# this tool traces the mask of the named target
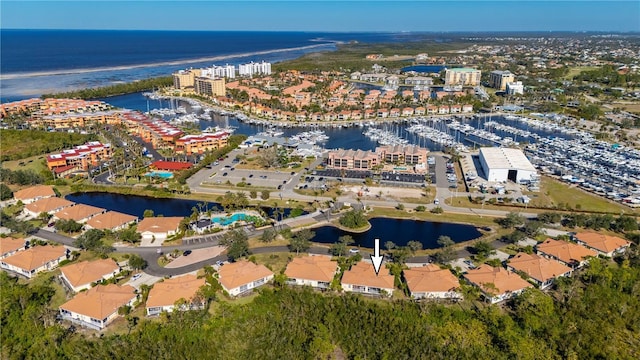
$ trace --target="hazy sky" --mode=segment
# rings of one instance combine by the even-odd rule
[[[282,31],[294,30],[309,31],[538,31],[562,30],[577,31],[640,31],[640,0],[617,1],[544,1],[530,0],[508,1],[457,0],[439,1],[424,0],[420,1],[304,1],[164,1],[160,0],[140,1],[60,1],[0,0],[1,28],[42,29],[122,29],[145,30],[259,30]]]

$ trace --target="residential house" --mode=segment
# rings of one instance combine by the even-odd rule
[[[110,258],[91,261],[84,261],[71,264],[61,267],[61,277],[72,290],[76,292],[91,288],[93,283],[95,283],[113,278],[116,274],[120,272],[120,268],[116,262]]]
[[[59,307],[62,318],[83,326],[97,330],[102,330],[115,319],[118,317],[118,309],[124,306],[132,306],[136,300],[137,296],[133,287],[129,285],[120,286],[113,284],[107,285],[99,285],[88,290],[77,294],[70,300]]]
[[[63,198],[55,197],[46,197],[48,198],[43,198],[28,204],[24,208],[24,213],[29,216],[36,218],[42,213],[52,214],[58,211],[63,209],[74,205],[75,203],[67,200]]]
[[[153,242],[158,239],[161,243],[169,237],[175,235],[179,230],[180,223],[183,219],[183,217],[148,217],[140,221],[137,226],[137,232],[141,234],[143,242],[148,241]]]
[[[536,254],[519,253],[508,260],[507,269],[514,271],[519,271],[527,274],[532,281],[541,289],[544,289],[550,286],[556,278],[563,276],[570,276],[573,269],[554,260],[551,260]]]
[[[460,284],[458,278],[452,274],[449,269],[441,269],[439,266],[432,264],[403,270],[403,274],[410,292],[412,298],[417,299],[451,299],[455,300],[462,299],[462,295],[460,292]]]
[[[500,267],[494,267],[484,264],[477,268],[470,270],[463,276],[469,283],[479,288],[485,298],[491,303],[497,303],[508,299],[523,292],[526,289],[534,286],[522,278],[518,274]]]
[[[379,109],[378,112],[377,117],[383,118],[387,118],[389,115],[389,111],[385,109]]]
[[[389,112],[389,117],[398,117],[402,114],[401,113],[400,109],[396,108],[392,108]]]
[[[3,259],[7,257],[15,254],[18,252],[26,249],[26,242],[24,238],[0,237],[0,259]]]
[[[625,252],[630,246],[631,242],[615,236],[611,236],[592,232],[582,232],[574,235],[574,240],[579,244],[596,251],[599,255],[603,255],[609,257]]]
[[[462,112],[465,113],[469,113],[473,112],[473,105],[469,104],[466,104],[462,105]]]
[[[150,291],[146,304],[146,309],[147,315],[157,315],[164,311],[171,312],[176,309],[180,311],[198,309],[202,309],[205,304],[205,299],[197,295],[199,291],[206,283],[204,278],[199,278],[195,275],[184,275],[184,276],[169,278],[155,284]],[[175,306],[180,299],[186,302],[178,307]]]
[[[402,111],[402,116],[410,116],[414,115],[414,109],[410,107],[404,107]]]
[[[434,105],[428,105],[427,108],[427,114],[430,115],[434,115],[438,113],[438,107]]]
[[[377,275],[374,268],[370,262],[362,261],[352,266],[350,270],[344,272],[341,283],[344,291],[360,293],[369,295],[384,296],[392,296],[394,289],[394,276],[390,274],[386,267],[381,267]]]
[[[450,106],[450,113],[460,113],[462,109],[461,105],[460,105],[455,104]]]
[[[580,268],[587,263],[589,258],[597,256],[597,252],[582,246],[567,241],[555,240],[549,238],[536,246],[536,254],[559,261],[561,263],[574,269]]]
[[[254,264],[253,262],[245,261],[244,260],[221,266],[218,272],[220,284],[231,296],[237,296],[265,284],[274,277],[273,271],[271,271],[263,265]]]
[[[14,192],[14,198],[16,201],[20,201],[24,204],[29,204],[36,201],[45,198],[54,197],[57,195],[54,191],[52,186],[46,185],[38,185],[27,188]]]
[[[426,111],[427,110],[423,107],[417,107],[414,112],[415,115],[418,116],[425,115]]]
[[[337,262],[331,260],[330,256],[323,256],[307,256],[294,258],[287,266],[285,273],[288,279],[286,283],[290,285],[309,286],[318,289],[329,289],[332,281],[338,269]]]
[[[443,105],[438,107],[438,114],[449,114],[450,110],[449,106],[445,105]]]
[[[127,228],[129,224],[136,223],[139,219],[135,216],[134,216],[114,211],[108,211],[108,212],[95,216],[88,220],[86,224],[86,229],[91,229],[110,230],[115,231]]]
[[[23,251],[19,251],[13,255],[3,258],[0,263],[0,267],[9,270],[26,277],[31,278],[41,271],[51,270],[57,267],[59,263],[67,258],[67,249],[63,246],[56,246],[46,245],[44,246],[35,246]]]
[[[105,209],[83,204],[76,204],[76,205],[69,207],[64,208],[58,211],[53,214],[53,218],[57,220],[73,220],[79,223],[84,223],[93,217],[106,211]]]

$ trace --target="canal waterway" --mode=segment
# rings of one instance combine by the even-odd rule
[[[219,203],[185,199],[167,198],[157,198],[133,195],[97,192],[88,192],[86,193],[76,193],[65,196],[67,200],[77,203],[89,205],[136,216],[142,218],[145,210],[149,209],[154,211],[155,216],[161,215],[166,216],[177,216],[186,217],[191,215],[194,207],[199,208],[199,203],[205,212],[210,209],[215,213],[224,211],[222,207]],[[272,216],[277,209],[269,207],[261,207],[268,216]],[[285,218],[289,216],[291,209],[286,207],[282,216]]]
[[[422,243],[424,249],[432,249],[440,247],[437,242],[440,236],[448,236],[456,243],[472,240],[477,238],[482,235],[477,228],[471,225],[412,220],[404,219],[380,218],[373,218],[368,221],[371,223],[371,230],[363,233],[351,233],[332,226],[325,226],[314,229],[316,234],[312,241],[322,243],[335,243],[340,236],[347,235],[352,236],[355,241],[354,246],[360,246],[368,248],[373,248],[375,238],[379,239],[382,247],[386,241],[391,241],[398,246],[406,246],[409,241],[418,241]]]

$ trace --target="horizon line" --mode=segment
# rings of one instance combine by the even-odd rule
[[[98,29],[40,28],[0,28],[1,31],[97,31],[111,31],[115,32],[119,31],[154,32],[253,32],[276,33],[326,33],[341,34],[360,33],[393,34],[438,34],[447,33],[451,34],[480,33],[578,33],[594,33],[617,34],[640,34],[640,30],[388,30],[384,31],[372,30],[337,31],[323,30],[236,30],[223,30],[219,29],[215,30],[193,29]]]

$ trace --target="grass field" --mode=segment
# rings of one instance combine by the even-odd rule
[[[13,171],[20,170],[32,170],[37,173],[48,169],[45,163],[45,155],[37,155],[18,160],[2,161],[2,167]]]
[[[581,72],[591,70],[599,68],[595,66],[578,66],[576,67],[572,67],[564,78],[564,79],[569,80],[573,79],[573,77],[581,73]]]
[[[524,193],[531,198],[531,202],[526,206],[515,202],[509,205],[492,205],[488,203],[483,204],[474,204],[466,197],[458,197],[446,200],[447,204],[458,207],[493,209],[508,211],[513,210],[523,211],[526,207],[526,212],[542,212],[552,210],[579,210],[591,212],[630,213],[635,212],[631,208],[610,201],[597,195],[594,195],[563,183],[554,179],[543,177],[541,183],[541,190],[537,192]],[[547,209],[534,209],[539,207]]]
[[[433,214],[427,211],[425,212],[415,212],[409,213],[406,211],[402,211],[390,208],[374,208],[373,211],[368,214],[369,217],[389,217],[440,222],[462,223],[480,226],[492,226],[496,225],[493,217],[482,217],[465,214],[447,213],[447,212],[440,214]]]
[[[290,258],[295,257],[295,254],[285,252],[280,253],[262,254],[252,255],[255,259],[258,264],[262,264],[269,268],[276,274],[277,274],[284,270],[289,261]]]
[[[577,188],[547,177],[543,177],[541,184],[541,188],[537,198],[534,198],[531,205],[544,204],[561,207],[560,204],[568,204],[571,209],[579,209],[584,211],[605,212],[633,212],[633,210],[625,206],[610,201],[599,196],[588,193]]]

